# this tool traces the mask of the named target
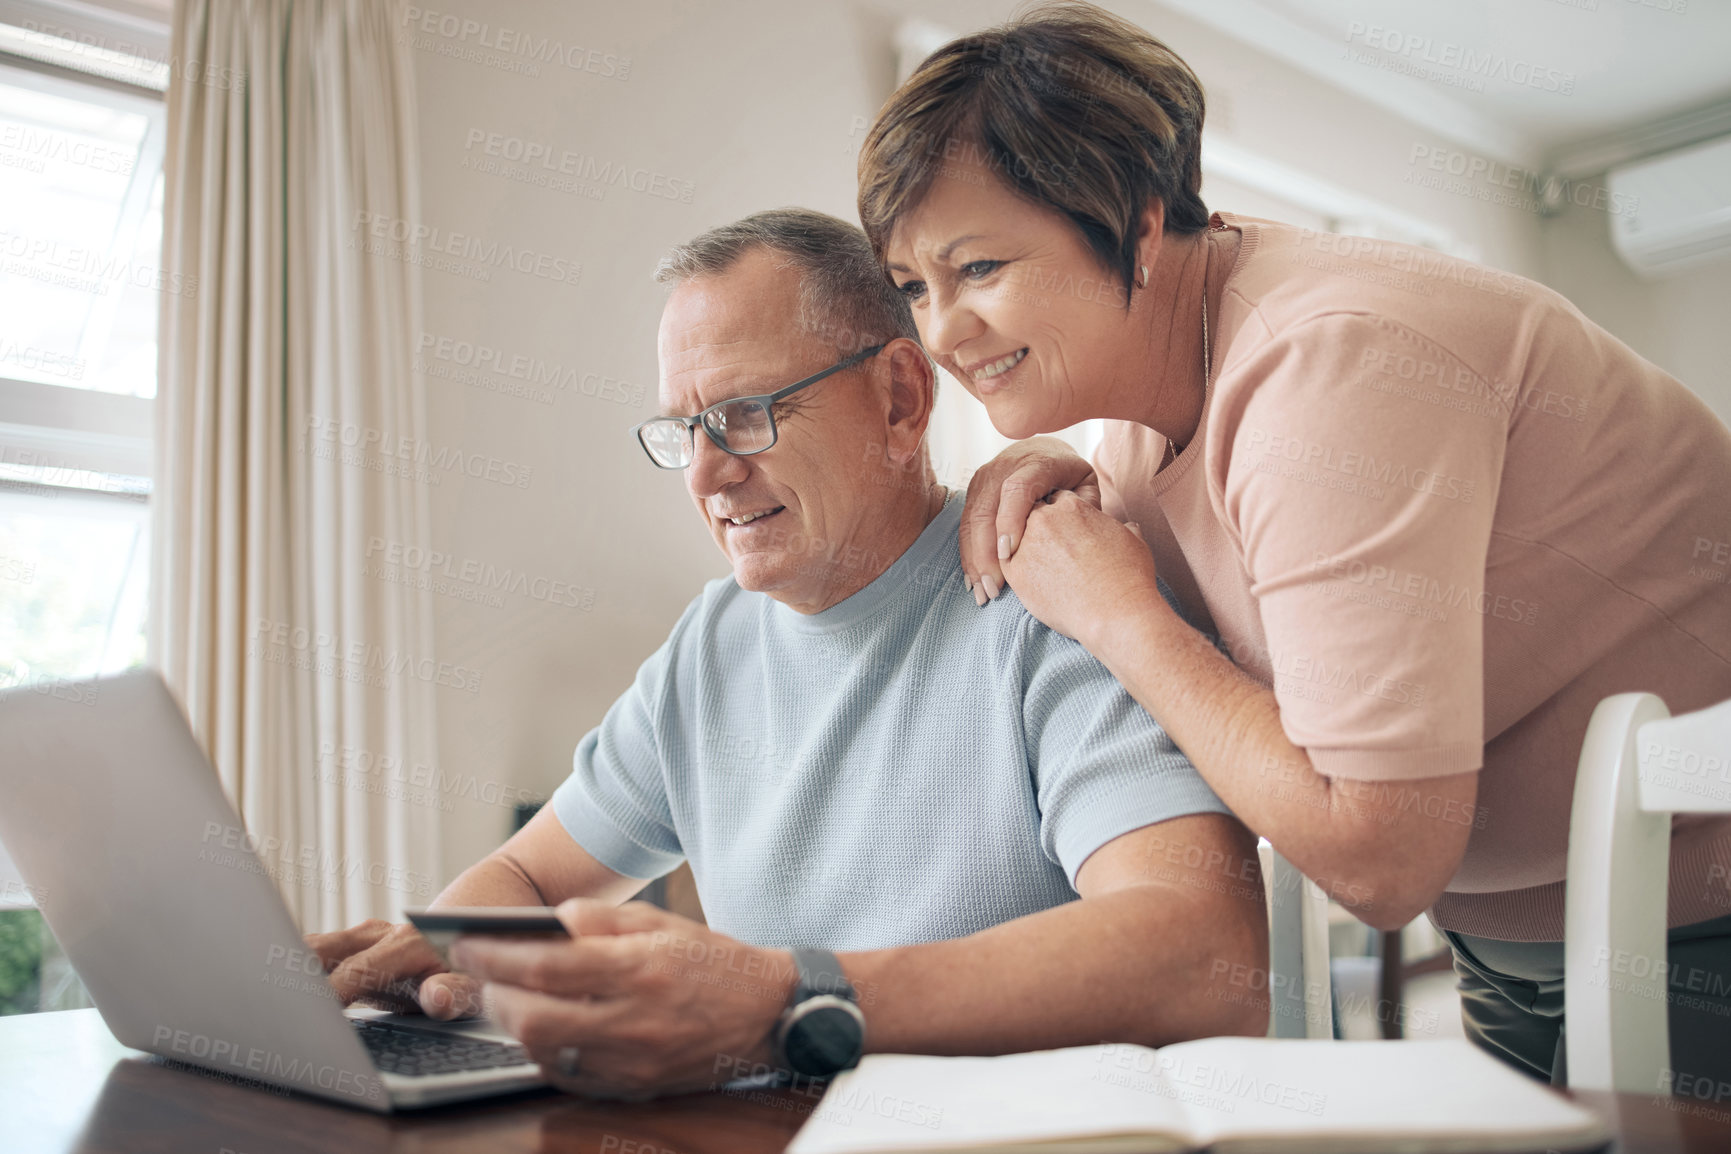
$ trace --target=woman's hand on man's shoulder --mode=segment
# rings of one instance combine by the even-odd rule
[[[964,572],[979,603],[996,596],[1006,582],[1001,564],[1020,547],[1030,512],[1056,491],[1070,490],[1096,507],[1100,505],[1099,483],[1090,464],[1065,442],[1056,437],[1040,436],[1013,443],[976,471],[970,482],[960,530],[960,547]]]

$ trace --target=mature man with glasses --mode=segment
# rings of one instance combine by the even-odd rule
[[[672,287],[659,332],[661,414],[633,430],[653,464],[682,474],[697,513],[734,570],[705,588],[603,721],[577,745],[572,775],[526,827],[440,894],[437,905],[557,905],[572,940],[460,939],[451,974],[412,930],[376,922],[312,939],[344,998],[394,996],[439,1018],[473,1010],[481,977],[493,1011],[564,1088],[584,1094],[638,1094],[706,1087],[775,1068],[809,1084],[874,1051],[987,1054],[1118,1039],[1153,1044],[1266,1027],[1266,928],[1254,843],[1157,725],[1078,644],[1039,625],[1010,594],[979,607],[963,581],[957,547],[962,498],[937,484],[924,445],[936,384],[904,300],[886,283],[860,230],[817,212],[768,211],[702,235],[664,259],[658,278]],[[708,926],[626,899],[686,859],[693,865]]]

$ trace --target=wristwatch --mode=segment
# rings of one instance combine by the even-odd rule
[[[775,1029],[774,1044],[781,1065],[797,1075],[825,1079],[856,1065],[864,1050],[865,1023],[854,988],[847,979],[835,954],[825,950],[797,949],[792,951],[799,978]]]

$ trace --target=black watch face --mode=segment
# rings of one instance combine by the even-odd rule
[[[814,1077],[827,1077],[853,1066],[859,1059],[863,1045],[863,1027],[856,1011],[838,1006],[812,1007],[789,1026],[784,1045],[785,1057],[790,1067],[798,1074]]]

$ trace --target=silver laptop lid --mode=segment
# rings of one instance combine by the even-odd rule
[[[340,1008],[171,694],[154,670],[136,670],[110,678],[14,688],[0,693],[0,836],[112,1033],[126,1045],[238,1077],[255,1079],[379,1111],[391,1108],[384,1085]]]

